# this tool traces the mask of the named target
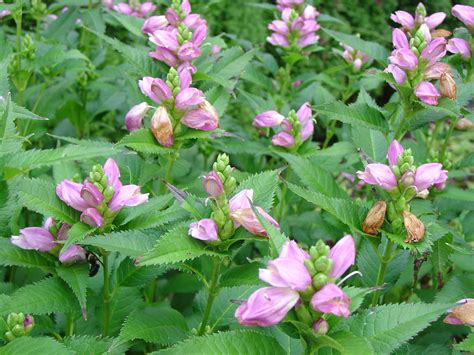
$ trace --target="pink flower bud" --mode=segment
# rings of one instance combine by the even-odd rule
[[[272,31],[283,35],[287,35],[290,31],[290,30],[287,23],[281,20],[273,20],[268,26],[268,28]]]
[[[453,38],[448,41],[446,48],[449,52],[456,54],[459,53],[462,57],[467,58],[471,57],[471,53],[469,44],[470,43],[465,40],[460,38]]]
[[[176,108],[183,110],[191,108],[195,106],[204,102],[205,100],[203,92],[201,90],[194,88],[187,88],[180,91],[175,99],[175,104]]]
[[[47,229],[40,227],[28,227],[26,228],[20,229],[20,236],[11,236],[11,243],[23,249],[30,250],[36,250],[46,252],[50,250],[55,247],[56,243],[53,236]]]
[[[327,284],[312,296],[311,302],[311,306],[317,311],[324,313],[329,313],[333,314],[337,316],[349,317],[350,313],[349,307],[351,303],[350,299],[339,287],[334,284]]]
[[[292,84],[292,86],[296,88],[301,86],[302,85],[302,81],[300,80],[295,80]]]
[[[394,189],[397,185],[397,179],[395,175],[392,171],[390,167],[384,164],[374,163],[376,164],[368,164],[363,172],[358,170],[357,174],[358,178],[362,180],[371,185],[377,185],[385,190],[389,191]]]
[[[288,288],[266,287],[259,289],[252,294],[247,301],[245,301],[236,309],[235,316],[240,324],[246,326],[271,326],[280,322],[292,308],[296,305],[300,298],[298,292],[292,290]]]
[[[113,187],[115,191],[117,191],[121,188],[122,184],[119,179],[120,177],[120,172],[119,168],[117,164],[112,158],[108,158],[106,162],[103,167],[104,172],[107,177],[108,181],[107,180],[108,185]]]
[[[211,51],[211,56],[213,56],[217,54],[221,51],[221,47],[217,45],[213,45]]]
[[[387,68],[384,71],[384,72],[391,73],[395,81],[400,85],[404,84],[407,79],[407,76],[405,72],[397,66],[393,64],[389,64]]]
[[[56,189],[56,193],[59,198],[60,199],[69,206],[79,211],[83,211],[90,206],[88,204],[81,196],[81,193],[83,186],[82,184],[73,182],[69,180],[63,180],[57,185]]]
[[[81,261],[86,260],[86,250],[81,247],[74,244],[73,243],[66,251],[62,252],[59,256],[59,261],[62,263],[73,263],[77,261]]]
[[[313,331],[314,331],[318,334],[322,335],[326,335],[329,329],[329,325],[327,321],[323,318],[318,318],[314,323],[312,327]]]
[[[287,287],[296,291],[304,291],[312,284],[312,278],[306,267],[300,260],[289,258],[279,258],[269,261],[267,269],[259,269],[259,278],[263,281],[275,287]]]
[[[133,9],[131,8],[129,4],[125,3],[119,3],[119,4],[114,6],[113,9],[118,12],[129,16],[132,16],[134,13]]]
[[[279,113],[275,111],[267,111],[262,113],[261,113],[256,116],[255,117],[252,123],[253,127],[261,128],[272,127],[280,125],[283,120],[285,117]]]
[[[414,70],[418,63],[418,58],[410,49],[406,48],[400,48],[402,49],[397,49],[392,52],[392,55],[388,58],[391,64],[394,64],[403,69],[408,70]]]
[[[396,49],[409,48],[409,44],[406,35],[403,31],[398,28],[397,28],[392,31],[392,40],[393,44]]]
[[[285,47],[289,46],[289,42],[286,36],[278,33],[273,33],[271,36],[267,37],[267,42],[275,46],[280,46]]]
[[[306,102],[302,104],[302,105],[298,110],[296,114],[301,124],[303,124],[312,119],[312,114],[311,107],[309,102]]]
[[[353,66],[354,71],[356,71],[356,72],[360,70],[362,65],[362,60],[360,58],[356,58],[354,61]]]
[[[208,26],[204,23],[200,25],[194,30],[194,31],[191,42],[194,43],[195,46],[199,46],[203,43],[207,36],[208,32]]]
[[[142,4],[141,5],[139,9],[139,17],[147,17],[149,13],[150,13],[156,10],[156,6],[151,2],[146,2]]]
[[[393,14],[392,14],[390,18],[395,22],[400,24],[404,27],[408,29],[410,29],[414,28],[415,24],[415,22],[413,16],[407,12],[403,11],[397,11]]]
[[[149,109],[150,108],[146,102],[143,102],[139,104],[132,107],[127,113],[125,117],[125,124],[127,128],[129,131],[133,131],[138,129],[142,127],[144,118]]]
[[[436,38],[431,41],[423,50],[421,54],[423,58],[427,60],[431,63],[435,62],[446,54],[446,41],[444,38],[440,37],[441,38]]]
[[[355,241],[351,235],[347,235],[341,239],[332,247],[330,251],[329,258],[333,261],[333,265],[331,270],[329,274],[329,277],[337,279],[345,273],[350,266],[354,264],[355,260]]]
[[[438,105],[438,98],[441,96],[435,86],[431,83],[430,82],[422,81],[416,86],[415,90],[415,94],[417,98],[418,98],[426,104],[435,106]]]
[[[155,51],[149,53],[149,56],[160,61],[162,61],[168,65],[172,67],[176,67],[179,65],[179,61],[176,55],[171,51],[165,48],[159,47],[157,47]]]
[[[461,5],[455,5],[452,9],[452,15],[459,19],[461,21],[469,28],[470,28],[474,27],[474,8],[473,6]]]
[[[303,12],[303,16],[302,14],[303,19],[308,20],[314,20],[316,17],[320,15],[320,14],[316,9],[316,8],[310,5],[308,5],[304,8]]]
[[[309,33],[304,35],[298,40],[298,46],[301,46],[299,47],[304,48],[310,45],[317,43],[319,40],[319,36],[313,33]]]
[[[196,239],[207,241],[218,241],[218,229],[216,223],[211,219],[201,219],[200,221],[194,222],[189,225],[189,229],[188,234]]]
[[[64,223],[65,224],[62,224],[57,233],[57,239],[60,240],[67,240],[69,231],[70,230],[72,226]]]
[[[286,132],[280,132],[272,137],[272,144],[278,146],[288,147],[292,147],[295,143],[294,138],[292,135]]]
[[[177,51],[180,46],[180,45],[177,38],[177,31],[173,30],[172,31],[162,30],[156,30],[150,37],[150,41],[156,45],[163,48],[168,49],[172,51]]]
[[[144,77],[143,79],[139,80],[138,84],[142,93],[150,98],[159,104],[161,101],[166,100],[172,97],[172,91],[168,86],[162,79],[149,77]]]
[[[173,129],[172,124],[167,111],[164,106],[160,106],[155,112],[151,120],[150,124],[150,128],[158,143],[163,146],[168,147],[173,146]]]
[[[191,11],[191,6],[189,0],[182,0],[181,5],[181,9],[183,13],[185,16],[189,14]]]
[[[93,207],[97,206],[102,203],[104,197],[102,194],[95,185],[86,179],[83,184],[83,186],[80,194],[82,198],[86,201],[89,206]]]
[[[177,53],[180,60],[187,62],[191,61],[197,58],[201,55],[201,51],[199,47],[197,47],[197,45],[192,42],[185,42],[179,49]]]
[[[85,223],[93,227],[100,227],[104,224],[104,220],[102,216],[99,211],[95,208],[90,207],[83,211],[80,217],[80,220]]]
[[[165,13],[165,16],[170,25],[175,27],[177,26],[179,21],[179,17],[175,11],[171,8],[171,7],[167,9]]]
[[[184,115],[181,121],[183,124],[191,128],[200,130],[205,131],[209,131],[218,128],[218,116],[217,112],[213,106],[208,103],[209,106],[204,106],[207,108],[200,108],[189,111]],[[203,107],[203,104],[198,105]]]
[[[224,187],[222,181],[219,176],[215,171],[212,171],[204,178],[203,183],[204,188],[210,197],[214,197],[215,198],[219,196],[223,193],[224,189]]]
[[[108,205],[109,209],[113,212],[117,212],[126,206],[135,206],[148,202],[149,193],[143,194],[141,192],[140,186],[131,184],[129,185],[125,185],[121,187],[115,193],[113,197],[110,201]]]
[[[446,14],[443,12],[437,12],[425,18],[425,23],[428,27],[431,31],[432,30],[443,22],[446,17]]]
[[[0,11],[0,18],[5,17],[11,14],[11,10],[4,10]]]
[[[161,15],[162,16],[153,16],[147,19],[144,23],[141,29],[142,32],[150,35],[159,30],[165,29],[168,25],[169,24],[165,16]]]
[[[244,189],[232,197],[229,201],[229,208],[230,212],[232,212],[239,209],[246,209],[251,208],[251,204],[249,203],[253,201],[253,190],[251,189]]]
[[[305,263],[303,262],[310,257],[308,253],[304,250],[298,246],[298,245],[295,241],[291,240],[292,241],[286,241],[283,246],[280,252],[279,257],[280,258],[290,258],[296,260],[297,260],[301,263]]]
[[[267,236],[267,233],[263,227],[260,223],[255,214],[251,208],[244,208],[231,211],[230,215],[233,221],[241,225],[249,232],[254,235]],[[278,228],[279,228],[279,224],[267,213],[260,207],[256,207],[257,210],[261,215],[264,218],[269,222]]]
[[[439,189],[443,188],[446,180],[447,180],[447,171],[442,169],[442,164],[438,163],[428,163],[420,166],[415,170],[414,185],[418,191],[423,191],[421,190],[427,189],[434,185]]]
[[[395,139],[394,139],[389,146],[386,157],[391,165],[393,166],[398,164],[398,158],[402,153],[403,155],[404,150],[403,146]]]
[[[184,18],[183,23],[190,29],[195,29],[199,26],[204,24],[205,25],[206,24],[206,20],[202,19],[201,18],[199,14],[189,14]]]

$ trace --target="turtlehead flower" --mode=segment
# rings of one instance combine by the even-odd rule
[[[167,110],[165,106],[160,106],[155,112],[150,122],[150,128],[157,142],[164,147],[168,147],[172,146],[174,141],[173,136],[173,126]]]
[[[43,227],[28,227],[20,230],[20,236],[11,236],[11,243],[22,249],[31,250],[35,250],[43,252],[47,252],[54,248],[56,244],[54,236],[50,233],[48,229]]]
[[[424,7],[423,3],[419,3],[414,16],[407,12],[399,10],[394,12],[391,16],[392,21],[397,23],[407,30],[416,30],[420,26],[424,24],[431,30],[435,29],[439,25],[445,20],[446,14],[442,12],[438,12],[431,15],[427,16],[426,8]]]
[[[127,113],[125,117],[125,123],[126,127],[129,131],[133,131],[138,129],[142,127],[143,125],[143,120],[146,114],[149,110],[150,108],[146,102],[143,102],[139,104],[132,107]]]
[[[209,197],[215,198],[219,196],[223,193],[224,189],[224,187],[221,179],[218,174],[214,171],[210,171],[205,177],[203,181],[203,185],[206,192],[208,193]]]
[[[130,0],[129,3],[120,3],[112,7],[114,11],[121,13],[125,15],[141,18],[148,17],[149,14],[156,10],[156,6],[151,2],[145,2],[141,4],[136,1]]]
[[[361,68],[364,63],[368,62],[369,58],[366,54],[360,51],[356,50],[349,46],[345,45],[343,45],[344,49],[342,56],[347,63],[350,64],[355,72],[358,72]]]
[[[474,27],[474,8],[473,6],[463,5],[455,5],[452,9],[452,15],[459,19],[460,21],[464,23],[465,26],[472,30]]]
[[[448,41],[446,48],[449,52],[456,54],[460,54],[462,57],[466,58],[470,58],[471,54],[469,42],[463,39],[459,38],[453,38],[449,40]]]
[[[147,19],[144,23],[141,29],[142,32],[146,34],[150,35],[159,30],[165,29],[169,24],[165,16],[161,15],[162,16],[152,16]]]
[[[201,219],[200,221],[194,222],[190,224],[188,234],[194,238],[205,241],[218,241],[218,229],[216,223],[211,219]]]
[[[62,263],[73,263],[78,261],[82,261],[86,260],[86,251],[82,247],[75,245],[71,245],[68,249],[59,255],[59,261]]]
[[[333,262],[329,277],[336,279],[340,278],[349,268],[350,266],[354,265],[356,253],[355,252],[355,241],[351,235],[346,235],[335,244],[333,248],[330,249],[329,257]]]
[[[414,92],[416,97],[418,98],[425,103],[429,105],[434,105],[434,106],[438,105],[438,100],[441,95],[440,94],[436,88],[432,83],[424,81],[421,81],[416,87]]]
[[[467,325],[473,327],[474,325],[474,299],[470,298],[466,298],[461,300],[457,302],[460,306],[457,306],[452,309],[448,310],[448,314],[443,321],[448,324],[455,325]]]
[[[336,315],[336,316],[349,317],[350,313],[349,307],[351,303],[350,298],[339,287],[334,284],[327,284],[320,289],[317,293],[315,293],[311,299],[311,306],[317,311],[324,313],[328,313]]]

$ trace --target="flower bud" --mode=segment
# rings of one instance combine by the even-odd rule
[[[217,197],[221,195],[224,190],[224,187],[221,179],[215,171],[211,171],[204,179],[203,184],[204,188],[210,197],[216,198]]]
[[[314,331],[318,334],[323,335],[327,334],[327,333],[329,329],[329,325],[327,321],[323,318],[319,318],[319,319],[315,321],[312,327],[313,331]]]
[[[158,143],[165,147],[169,147],[173,145],[173,127],[166,108],[164,106],[160,106],[155,112],[151,120],[150,128]]]
[[[425,231],[425,227],[423,223],[414,215],[408,211],[404,211],[403,216],[404,224],[407,231],[407,237],[405,241],[407,243],[418,242],[422,240],[424,236]]]
[[[330,250],[330,247],[323,242],[322,240],[318,240],[316,244],[316,249],[320,255],[328,255]]]
[[[312,279],[312,284],[316,290],[320,289],[322,287],[327,283],[328,279],[327,275],[326,275],[323,273],[317,273]]]
[[[82,189],[80,193],[81,197],[86,201],[89,206],[93,207],[97,206],[102,203],[104,197],[97,187],[92,183],[86,179],[86,181],[84,181]]]
[[[386,205],[385,201],[377,201],[374,205],[370,210],[362,224],[362,230],[366,233],[372,235],[377,235],[381,226],[383,224],[386,212],[387,205]]]
[[[473,122],[468,119],[464,117],[462,117],[456,122],[456,126],[455,127],[457,130],[466,131],[472,128],[473,126]]]
[[[317,271],[321,272],[325,272],[328,268],[328,267],[330,263],[332,267],[332,263],[330,260],[327,256],[320,256],[314,263],[314,265]]]
[[[453,78],[450,73],[445,72],[441,75],[440,80],[440,90],[441,96],[454,100],[456,99],[456,95],[457,89],[455,80]]]
[[[102,216],[98,210],[94,208],[87,208],[87,209],[83,211],[80,217],[80,220],[85,223],[93,227],[100,227],[104,224],[104,220]]]
[[[218,228],[215,222],[211,219],[206,218],[196,222],[191,223],[189,226],[188,234],[194,238],[205,241],[218,241]]]
[[[461,304],[453,309],[448,310],[448,316],[444,320],[445,323],[455,325],[459,325],[463,324],[465,325],[474,326],[474,299],[470,298],[466,298],[461,300],[456,303]]]
[[[316,269],[312,260],[308,259],[306,259],[305,261],[304,259],[304,264],[306,268],[307,268],[309,272],[312,276],[316,275],[318,271]]]
[[[125,117],[125,123],[127,130],[132,131],[136,130],[142,127],[143,121],[144,118],[149,109],[149,105],[145,102],[143,102],[139,104],[132,107],[127,113]]]

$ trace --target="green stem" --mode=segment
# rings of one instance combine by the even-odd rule
[[[219,289],[218,280],[219,282],[220,269],[222,261],[215,257],[213,265],[213,272],[212,277],[208,291],[208,297],[206,307],[204,313],[203,319],[200,326],[198,333],[199,336],[203,335],[205,332],[214,300],[218,293],[218,287]]]
[[[277,216],[277,220],[281,220],[282,217],[285,209],[285,204],[287,191],[288,189],[286,181],[287,182],[288,181],[290,174],[290,169],[289,165],[286,169],[284,178],[285,182],[283,183],[283,187],[282,187],[280,200],[278,212]]]
[[[110,300],[111,302],[109,283],[109,265],[108,254],[106,251],[102,251],[103,273],[103,293],[104,313],[103,336],[109,336],[110,320]]]
[[[380,264],[377,276],[376,285],[374,286],[378,287],[382,285],[384,281],[385,274],[389,261],[390,263],[391,257],[391,253],[393,245],[393,242],[389,239],[388,239],[382,256],[380,259]],[[376,290],[373,295],[371,305],[372,307],[377,305],[381,291],[380,290]]]
[[[93,4],[92,0],[89,0],[88,3],[88,10],[91,11],[93,6]]]
[[[175,162],[179,154],[179,151],[175,151],[177,152],[172,153],[169,158],[165,175],[165,181],[169,182],[167,183],[172,183],[172,170]],[[166,185],[164,184],[163,183],[160,187],[160,193],[162,194],[166,192]]]
[[[444,163],[447,147],[450,139],[453,133],[455,127],[458,120],[458,118],[453,118],[451,123],[449,127],[444,141],[442,147],[439,158],[439,161]]]
[[[22,47],[21,43],[22,31],[22,2],[18,1],[20,8],[18,11],[19,15],[15,17],[16,25],[16,51],[18,58],[18,71],[22,70],[21,69],[21,55]]]
[[[67,313],[66,316],[66,323],[65,336],[72,336],[74,333],[74,315],[71,313]]]

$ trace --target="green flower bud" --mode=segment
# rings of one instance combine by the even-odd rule
[[[308,271],[311,275],[312,276],[313,276],[318,273],[311,259],[306,259],[304,262],[304,264]]]
[[[112,186],[108,186],[104,189],[103,194],[106,201],[110,201],[112,198],[114,194],[115,190]]]
[[[326,255],[326,257],[329,253],[330,249],[330,247],[325,244],[324,241],[320,240],[318,240],[316,244],[316,247],[318,252],[321,256]]]
[[[417,193],[417,189],[413,186],[409,186],[405,191],[404,197],[406,201],[410,201],[411,200],[415,197]]]
[[[304,304],[300,304],[299,306],[295,307],[295,312],[299,320],[307,324],[312,324],[313,318],[310,313],[309,311]]]
[[[317,271],[318,270],[320,272],[324,272],[327,268],[328,264],[328,260],[329,260],[327,256],[320,256],[315,262],[314,264]]]
[[[394,165],[395,166],[391,166],[391,169],[394,174],[395,174],[398,179],[401,177],[401,173],[399,167]]]
[[[23,325],[17,324],[11,330],[12,334],[16,337],[20,337],[25,335],[24,329]]]
[[[402,211],[406,210],[406,199],[404,197],[400,197],[396,204],[396,209],[401,212]]]
[[[407,171],[410,170],[411,166],[410,164],[405,162],[405,164],[404,162],[400,168],[400,173],[403,174]]]
[[[322,273],[317,273],[312,279],[312,284],[315,289],[318,290],[324,286],[327,283],[328,279],[327,275],[326,275]]]
[[[312,246],[309,248],[309,252],[311,259],[315,260],[319,257],[319,253],[317,249],[317,246]]]

